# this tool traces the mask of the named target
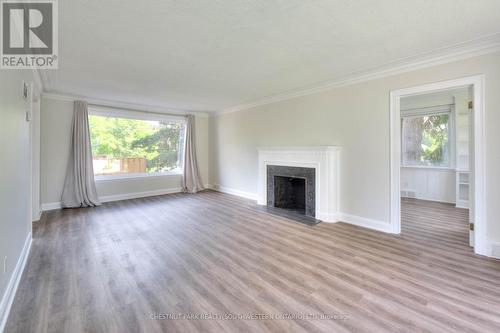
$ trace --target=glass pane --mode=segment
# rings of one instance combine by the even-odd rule
[[[178,122],[154,121],[96,116],[89,116],[94,171],[94,175],[111,175],[166,172],[180,169],[184,134],[184,125]]]
[[[434,115],[430,115],[411,117],[402,117],[402,165],[440,166],[444,167],[449,166],[450,159],[449,144],[449,114],[438,114]]]

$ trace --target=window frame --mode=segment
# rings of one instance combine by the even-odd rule
[[[450,104],[448,105],[442,105],[430,107],[411,108],[409,109],[401,110],[400,120],[401,134],[401,159],[400,163],[402,168],[430,169],[445,170],[455,170],[455,111],[454,104]],[[404,135],[402,125],[403,118],[412,118],[437,115],[442,115],[447,113],[448,117],[448,127],[449,135],[448,146],[449,162],[447,166],[414,164],[408,164],[404,162]]]
[[[114,108],[110,107],[88,105],[88,116],[95,116],[130,119],[135,120],[158,121],[164,121],[177,122],[183,124],[185,127],[187,122],[185,116],[165,114],[155,112],[131,110]],[[181,165],[180,169],[162,172],[146,173],[132,173],[117,175],[94,175],[95,181],[99,183],[104,182],[126,180],[136,180],[154,177],[170,177],[174,176],[177,177],[183,175],[183,166]],[[184,136],[183,141],[185,146],[185,141],[186,131],[184,131]],[[91,131],[90,126],[89,127],[89,131]]]

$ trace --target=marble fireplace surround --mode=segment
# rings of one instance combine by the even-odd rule
[[[315,218],[324,222],[339,222],[338,201],[338,179],[339,167],[338,169],[340,148],[335,146],[314,146],[312,147],[267,147],[258,149],[259,162],[258,191],[258,198],[257,203],[260,205],[267,205],[267,166],[270,165],[311,168],[315,168]]]
[[[316,184],[315,179],[315,168],[292,167],[288,166],[267,165],[267,206],[275,207],[276,200],[275,196],[276,190],[276,177],[301,179],[304,183],[304,199],[305,203],[304,214],[311,217],[315,218],[315,188]]]

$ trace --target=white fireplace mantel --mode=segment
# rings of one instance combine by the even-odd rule
[[[315,185],[316,219],[326,222],[339,222],[338,186],[339,160],[340,147],[334,146],[312,146],[310,147],[264,147],[258,149],[259,163],[258,192],[258,204],[263,205],[267,205],[267,165],[273,165],[315,168]]]

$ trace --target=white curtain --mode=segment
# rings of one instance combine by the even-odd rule
[[[82,207],[97,206],[101,204],[97,195],[94,177],[88,118],[88,107],[86,102],[82,101],[74,101],[74,111],[72,127],[72,134],[70,152],[64,186],[61,200],[63,207],[67,208]]]
[[[188,115],[186,123],[186,137],[184,155],[184,161],[182,183],[183,191],[189,193],[195,193],[204,189],[199,173],[197,162],[196,154],[195,141],[195,132],[194,115]]]

